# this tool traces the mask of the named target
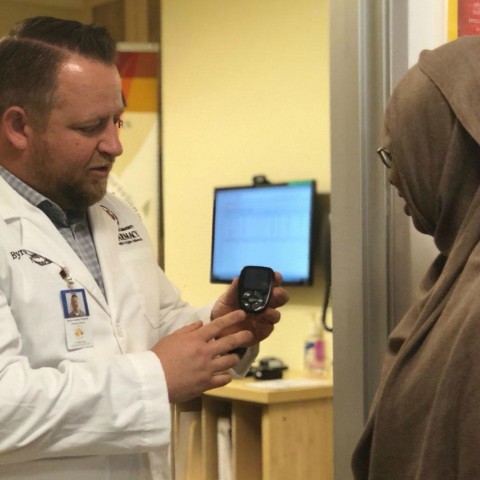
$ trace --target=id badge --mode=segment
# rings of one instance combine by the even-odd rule
[[[69,351],[80,349],[93,347],[93,334],[90,320],[86,294],[84,289],[70,289],[61,291],[61,300],[63,309],[66,338],[66,344]]]

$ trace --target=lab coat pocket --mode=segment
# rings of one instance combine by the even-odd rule
[[[150,324],[154,328],[159,328],[160,324],[159,305],[158,278],[158,267],[154,258],[144,249],[131,249],[122,253],[121,257],[124,270],[130,280],[132,289],[131,294],[133,293],[138,301],[145,316]]]

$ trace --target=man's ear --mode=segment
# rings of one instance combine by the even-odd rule
[[[23,150],[27,148],[28,140],[28,132],[30,128],[29,126],[28,117],[24,109],[17,106],[11,106],[5,110],[2,116],[2,123],[4,132],[8,140],[16,149]]]

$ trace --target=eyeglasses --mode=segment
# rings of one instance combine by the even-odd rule
[[[381,160],[384,165],[389,169],[392,167],[392,154],[387,148],[383,147],[377,149],[377,153]]]

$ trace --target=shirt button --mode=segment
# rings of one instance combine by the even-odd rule
[[[122,328],[122,327],[117,325],[116,328],[116,332],[119,337],[123,337],[124,336],[124,332]]]

